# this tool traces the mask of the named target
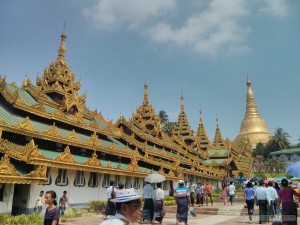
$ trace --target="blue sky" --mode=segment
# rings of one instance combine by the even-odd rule
[[[272,134],[276,127],[283,127],[291,136],[291,142],[296,143],[300,135],[300,85],[300,0],[228,0],[224,1],[128,0],[88,0],[84,1],[74,0],[32,1],[13,0],[0,2],[0,74],[5,75],[9,83],[15,81],[20,86],[26,74],[34,83],[38,73],[41,77],[43,71],[56,57],[64,22],[66,20],[67,46],[66,57],[76,75],[76,80],[81,80],[81,93],[87,93],[87,106],[93,110],[97,108],[105,118],[116,120],[121,112],[127,119],[143,101],[143,86],[146,78],[149,86],[149,99],[156,111],[165,110],[172,121],[176,121],[180,110],[180,101],[181,89],[184,97],[185,110],[192,128],[196,131],[199,121],[199,109],[202,109],[204,123],[211,140],[214,135],[217,115],[223,137],[233,140],[239,132],[241,122],[245,114],[246,98],[246,78],[249,74],[259,111],[267,123]]]

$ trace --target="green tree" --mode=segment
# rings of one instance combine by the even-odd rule
[[[272,149],[272,151],[275,151],[282,150],[282,149],[290,147],[290,140],[289,142],[290,135],[282,128],[276,128],[274,134],[270,139],[269,144],[271,145]]]
[[[168,115],[167,114],[164,110],[160,110],[158,114],[159,117],[163,126],[169,121]]]
[[[265,172],[267,172],[274,178],[278,177],[279,173],[283,172],[285,171],[286,163],[287,161],[286,156],[282,155],[281,156],[277,158],[278,157],[267,158],[264,163],[266,169]]]
[[[170,136],[172,136],[172,132],[173,128],[176,123],[177,122],[167,122],[163,127],[163,131],[168,134],[168,136],[172,137]]]

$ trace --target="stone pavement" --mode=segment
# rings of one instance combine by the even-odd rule
[[[223,206],[223,203],[214,203],[214,206],[205,206],[202,208],[215,208],[217,212],[215,215],[208,214],[197,214],[197,216],[189,218],[188,224],[191,225],[230,225],[245,224],[249,224],[248,216],[246,210],[243,210],[243,203],[236,203],[232,205],[228,204]],[[97,215],[97,216],[77,218],[69,221],[59,223],[62,225],[99,225],[103,220],[102,215]],[[162,224],[165,225],[176,225],[176,213],[167,213]],[[253,218],[253,224],[258,224],[257,207],[255,205],[255,212]],[[270,225],[273,223],[264,223]],[[300,225],[300,223],[298,220],[298,225]]]

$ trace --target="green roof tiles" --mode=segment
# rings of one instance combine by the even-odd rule
[[[37,101],[26,91],[22,89],[20,89],[19,88],[18,93],[22,100],[26,105],[31,106],[37,104]]]
[[[57,109],[48,105],[44,105],[45,111],[50,114],[51,114]]]
[[[103,129],[107,127],[107,124],[103,121],[96,117],[95,120],[100,128]]]
[[[53,159],[57,157],[60,153],[58,152],[48,150],[42,149],[40,149],[41,153],[47,158],[49,159]]]

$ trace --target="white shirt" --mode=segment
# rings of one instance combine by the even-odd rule
[[[276,188],[271,187],[267,187],[268,195],[269,193],[270,200],[274,201],[278,199],[278,195],[276,190],[274,189]]]
[[[43,196],[38,196],[36,202],[37,200],[37,206],[43,206],[44,198]]]
[[[146,199],[154,199],[155,197],[154,191],[153,187],[149,184],[148,184],[144,186],[143,191],[143,197]]]
[[[99,224],[100,225],[122,225],[126,224],[130,225],[135,223],[132,223],[125,218],[124,215],[120,214],[116,213],[118,214],[115,214],[115,216],[112,216],[108,219]],[[129,223],[126,223],[127,222]]]
[[[229,195],[234,195],[236,190],[235,186],[232,184],[228,187],[229,193]]]
[[[107,197],[110,198],[111,198],[111,195],[113,190],[113,186],[110,186],[107,190]],[[115,189],[114,187],[114,191],[115,193]]]
[[[268,193],[267,188],[260,186],[255,190],[256,194],[256,199],[259,200],[267,200],[268,202],[269,203],[270,203],[270,199],[271,200],[269,195],[269,191]]]
[[[164,192],[161,188],[157,188],[155,195],[155,200],[163,200],[164,198]]]

